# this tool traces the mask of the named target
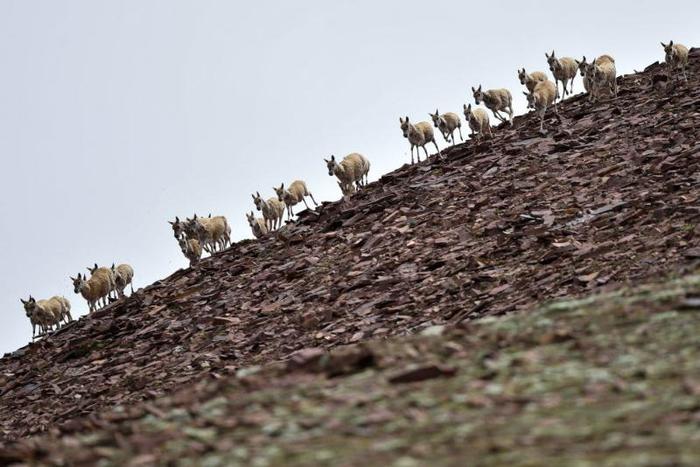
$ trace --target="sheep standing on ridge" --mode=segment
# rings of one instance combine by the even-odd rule
[[[258,191],[256,194],[251,195],[257,210],[262,212],[268,231],[276,230],[282,224],[285,208],[284,203],[279,201],[277,197],[270,198],[266,201],[263,200]]]
[[[359,153],[351,153],[344,157],[342,161],[338,163],[333,154],[329,160],[324,158],[328,171],[329,177],[334,175],[339,179],[338,183],[344,196],[348,196],[367,184],[368,180],[368,173],[370,169],[370,163],[368,159]]]
[[[494,116],[503,123],[509,120],[511,127],[513,124],[512,94],[506,89],[495,89],[484,91],[482,91],[482,86],[480,85],[476,89],[472,87],[473,96],[477,105],[482,103],[493,112]],[[510,118],[507,120],[501,116],[500,112],[507,112]]]
[[[556,99],[558,92],[557,85],[551,81],[547,80],[537,84],[537,85],[532,93],[523,92],[527,98],[528,103],[528,107],[538,111],[540,118],[540,132],[544,132],[543,124],[546,111],[548,107],[553,105],[556,113],[557,112]]]
[[[468,105],[464,104],[463,107],[465,117],[472,132],[470,138],[479,140],[483,138],[486,133],[492,138],[492,133],[488,114],[484,109],[478,108],[472,109],[471,103]]]
[[[35,300],[30,296],[27,301],[20,299],[24,307],[26,315],[30,320],[33,332],[32,337],[32,341],[37,337],[36,328],[39,327],[39,336],[46,334],[54,319],[54,315],[49,311],[47,311],[42,308],[37,308]]]
[[[665,61],[672,73],[678,71],[682,72],[685,81],[688,81],[686,70],[688,62],[689,51],[687,47],[681,44],[674,44],[673,39],[667,44],[660,42],[665,52]]]
[[[438,156],[440,156],[440,151],[436,143],[432,127],[428,122],[419,122],[415,124],[410,123],[408,115],[405,120],[400,117],[400,126],[404,137],[408,139],[411,145],[411,154],[412,164],[414,163],[413,152],[414,146],[416,149],[416,154],[417,162],[420,162],[419,148],[422,147],[426,153],[426,161],[429,156],[425,145],[431,142],[435,145]]]
[[[100,267],[95,263],[93,267],[87,267],[86,269],[93,275],[98,271],[105,276],[109,276],[110,286],[110,291],[105,299],[104,304],[105,305],[112,299],[118,299],[118,295],[116,285],[116,279],[112,268]],[[111,293],[114,292],[114,295]]]
[[[201,246],[199,242],[196,238],[192,238],[188,239],[184,237],[178,239],[179,245],[183,254],[189,261],[190,267],[194,267],[200,260],[202,255],[202,250]]]
[[[111,268],[115,283],[116,293],[117,291],[118,298],[124,297],[124,291],[127,285],[130,285],[132,295],[133,293],[133,284],[134,270],[130,265],[126,264],[121,264],[115,267],[115,264],[113,263]]]
[[[60,329],[62,322],[68,323],[73,320],[70,311],[71,307],[69,301],[63,297],[59,296],[52,297],[49,299],[36,301],[31,295],[27,301],[20,299],[24,307],[26,314],[30,319],[33,329],[33,340],[36,336],[36,327],[39,325],[40,335],[45,334],[54,326]]]
[[[615,61],[610,55],[602,55],[595,60],[593,64],[587,67],[586,75],[591,77],[591,96],[595,102],[604,90],[613,94],[616,99],[618,92],[616,80],[616,70]]]
[[[461,121],[459,117],[456,113],[450,112],[441,115],[437,108],[435,114],[429,113],[435,127],[439,129],[443,136],[446,142],[450,143],[454,146],[456,143],[454,136],[454,131],[458,129],[461,141],[464,141],[461,131]]]
[[[191,221],[192,229],[195,235],[189,235],[188,238],[197,238],[202,246],[210,253],[223,250],[230,245],[230,240],[231,230],[229,224],[224,216],[219,216],[204,218],[199,217],[195,214]]]
[[[310,209],[305,200],[306,195],[310,197],[315,207],[318,205],[310,191],[309,191],[305,182],[300,180],[294,180],[286,190],[283,182],[279,188],[273,187],[278,197],[278,201],[284,202],[287,212],[287,218],[290,219],[293,215],[293,206],[301,202],[305,204],[306,209]]]
[[[252,210],[250,213],[246,213],[246,217],[255,238],[259,239],[263,237],[268,234],[268,230],[264,218],[256,218]]]
[[[576,60],[576,63],[583,81],[583,85],[586,92],[590,93],[592,89],[592,76],[589,76],[588,72],[588,68],[589,64],[588,64],[585,56],[584,55],[581,61]]]
[[[535,71],[529,74],[526,71],[524,67],[522,70],[518,69],[518,77],[521,84],[526,86],[529,92],[533,92],[535,87],[539,82],[544,81],[548,79],[545,73],[540,71]]]
[[[106,298],[113,289],[111,270],[105,268],[98,268],[89,279],[79,273],[76,278],[70,277],[73,283],[75,293],[80,294],[85,298],[88,303],[90,312],[97,310],[98,301],[102,300],[103,304],[106,304]]]
[[[578,67],[576,60],[570,57],[564,57],[556,59],[554,49],[551,55],[545,53],[549,67],[555,79],[555,84],[558,96],[558,84],[561,80],[563,88],[563,97],[573,92],[573,85],[577,72]],[[570,81],[569,89],[567,92],[567,85]]]

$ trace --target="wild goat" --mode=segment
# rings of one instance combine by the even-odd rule
[[[461,131],[461,121],[459,117],[456,113],[450,112],[441,115],[437,108],[435,114],[429,113],[435,127],[439,129],[447,143],[452,142],[453,147],[456,143],[454,136],[454,131],[458,129],[461,141],[464,141]]]
[[[184,256],[188,259],[190,263],[190,267],[194,266],[200,261],[202,254],[202,250],[201,246],[199,242],[196,238],[192,238],[188,239],[184,237],[178,239],[179,245]]]
[[[539,82],[532,93],[523,92],[527,98],[528,103],[528,107],[538,111],[540,118],[540,132],[544,131],[543,126],[544,118],[547,108],[553,105],[556,113],[558,113],[556,105],[556,99],[558,92],[557,85],[550,80]]]
[[[665,61],[672,73],[681,70],[685,81],[687,81],[687,76],[686,69],[688,65],[688,61],[689,51],[687,47],[681,44],[674,44],[673,39],[667,44],[660,42],[665,52]]]
[[[250,213],[246,213],[246,217],[253,234],[257,239],[261,238],[268,234],[268,230],[264,218],[256,218],[252,210]]]
[[[111,268],[114,279],[115,286],[118,298],[124,297],[124,291],[127,285],[129,285],[133,295],[133,284],[134,270],[130,265],[126,264],[121,264],[115,267],[115,264],[113,263]]]
[[[168,223],[172,226],[174,237],[179,240],[179,239],[184,237],[185,235],[185,223],[180,221],[178,216],[177,215],[174,221],[168,221]]]
[[[278,197],[278,201],[284,202],[287,212],[287,218],[290,219],[293,215],[293,207],[300,202],[303,202],[306,208],[310,209],[305,200],[305,196],[309,196],[314,204],[314,206],[318,206],[311,192],[309,191],[305,182],[300,180],[294,180],[286,190],[283,182],[279,188],[273,187]]]
[[[85,268],[93,275],[99,270],[101,274],[109,275],[110,281],[110,292],[107,296],[106,300],[104,304],[106,305],[108,300],[113,298],[117,300],[118,296],[116,285],[116,279],[112,268],[100,267],[95,263],[93,267],[89,267]],[[111,293],[114,292],[114,295]]]
[[[554,49],[551,55],[545,53],[549,67],[555,79],[555,84],[558,96],[558,84],[561,80],[563,88],[563,97],[573,92],[573,84],[577,71],[577,61],[570,57],[564,57],[556,59]],[[569,89],[567,92],[567,85],[570,81]]]
[[[268,231],[276,230],[282,223],[285,209],[284,203],[279,201],[277,197],[270,198],[265,202],[257,191],[256,194],[251,195],[257,210],[262,212]]]
[[[586,74],[591,77],[591,96],[595,102],[603,91],[610,91],[616,98],[618,93],[616,79],[616,70],[615,61],[610,55],[602,55],[596,59],[592,65],[588,66]]]
[[[333,154],[329,160],[324,158],[328,171],[329,176],[335,175],[339,181],[338,183],[344,196],[350,195],[360,188],[366,186],[368,179],[368,173],[370,169],[370,163],[367,158],[358,153],[351,153],[344,157],[342,161],[338,163]]]
[[[70,312],[71,306],[69,301],[63,297],[59,296],[52,297],[49,299],[36,301],[31,295],[27,301],[20,299],[24,306],[25,312],[30,319],[33,330],[33,340],[36,336],[36,327],[39,326],[40,334],[44,334],[54,326],[59,328],[63,322],[68,323],[73,320]]]
[[[224,216],[219,216],[204,218],[199,217],[195,214],[193,218],[190,222],[194,231],[194,235],[188,235],[188,238],[197,238],[201,246],[210,253],[223,250],[230,245],[230,240],[231,230],[229,224]]]
[[[506,122],[507,120],[501,116],[500,112],[507,112],[509,116],[509,120],[511,127],[513,123],[512,94],[506,89],[495,89],[484,91],[482,91],[482,87],[480,84],[476,89],[472,87],[473,96],[477,105],[482,103],[493,112],[494,116],[502,122]]]
[[[89,279],[79,273],[76,278],[70,277],[73,283],[75,293],[80,294],[85,298],[88,303],[90,312],[97,310],[97,303],[101,300],[103,304],[106,304],[106,298],[113,289],[113,278],[111,272],[108,268],[97,268]]]
[[[463,107],[464,114],[471,130],[470,138],[478,140],[482,139],[486,133],[492,138],[492,135],[488,114],[484,109],[478,108],[473,109],[471,104],[468,105],[464,104]]]
[[[535,71],[529,74],[526,71],[524,67],[522,70],[518,70],[518,77],[521,84],[526,86],[529,92],[533,92],[535,87],[539,82],[544,81],[548,79],[545,73],[539,71]]]
[[[418,162],[420,162],[419,148],[422,147],[426,153],[426,161],[429,156],[425,145],[431,142],[435,145],[438,156],[440,156],[440,151],[436,143],[432,127],[428,122],[419,122],[415,124],[410,123],[408,115],[405,120],[400,117],[400,126],[404,137],[408,139],[411,145],[411,156],[412,164],[414,163],[413,152],[414,146],[416,149],[416,157]]]
[[[584,55],[581,61],[576,60],[576,63],[583,81],[583,85],[586,92],[590,93],[592,89],[592,76],[589,76],[588,71],[589,64],[588,64],[585,56]]]

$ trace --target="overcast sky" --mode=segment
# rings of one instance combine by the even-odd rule
[[[251,236],[243,213],[252,208],[250,193],[257,190],[271,197],[273,184],[304,178],[318,201],[339,199],[339,188],[323,167],[322,157],[359,151],[372,160],[371,181],[409,160],[408,147],[398,128],[399,115],[428,120],[428,111],[458,111],[470,99],[470,86],[507,87],[514,93],[518,112],[525,108],[516,68],[546,71],[545,50],[578,57],[609,53],[615,56],[619,72],[627,73],[663,57],[659,41],[673,39],[691,46],[700,43],[698,1],[481,2],[449,1],[261,1],[257,2],[154,0],[0,0],[0,260],[3,276],[0,285],[0,352],[14,350],[31,339],[31,328],[18,299],[31,293],[38,299],[61,293],[71,300],[75,316],[86,312],[85,300],[73,293],[69,278],[94,263],[128,262],[134,266],[136,287],[147,285],[186,265],[166,221],[177,215],[217,213],[228,216],[235,240]]]

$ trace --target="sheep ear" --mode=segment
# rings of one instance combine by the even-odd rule
[[[335,161],[335,158],[333,154],[331,157],[331,161]]]
[[[529,95],[527,92],[524,92],[522,93],[526,96],[530,96]]]
[[[482,89],[482,85],[480,84],[478,88],[478,91],[481,91]]]
[[[175,219],[176,222],[180,222],[179,218],[177,215]]]
[[[327,163],[329,162],[327,159],[323,158],[324,162]]]
[[[284,190],[284,183],[281,183],[280,190]]]
[[[21,303],[25,304],[29,303],[28,302],[20,298]]]
[[[171,221],[169,221],[167,222],[171,225],[175,225],[175,222]]]
[[[251,197],[255,200],[256,199],[255,194],[251,194]]]
[[[674,45],[674,44],[673,40],[670,40],[669,44],[667,45],[672,46]]]
[[[471,88],[472,92],[475,92],[477,90],[472,86]]]
[[[258,197],[260,197],[260,195],[258,191],[256,191],[257,198]]]

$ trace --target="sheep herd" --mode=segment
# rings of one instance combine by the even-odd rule
[[[558,58],[553,51],[544,54],[554,82],[542,71],[527,72],[524,68],[517,71],[520,83],[525,86],[528,108],[536,111],[540,118],[540,132],[544,131],[544,115],[550,106],[557,112],[556,101],[572,93],[574,80],[578,72],[582,76],[584,88],[593,103],[604,96],[617,97],[617,74],[614,57],[602,55],[589,63],[584,55],[581,61],[568,57]],[[210,254],[227,249],[231,243],[231,228],[224,216],[199,217],[195,214],[192,218],[170,220],[175,239],[191,267],[198,263],[204,251]],[[285,183],[273,188],[275,195],[266,200],[257,192],[251,195],[256,209],[263,215],[261,219],[251,210],[246,216],[254,237],[259,239],[281,227],[286,210],[288,220],[292,219],[294,206],[302,202],[308,210],[307,197],[318,206],[306,183],[296,179],[285,188]],[[75,293],[83,296],[88,304],[90,313],[100,305],[105,306],[111,301],[123,298],[125,288],[132,285],[134,270],[129,264],[100,268],[96,263],[89,271],[91,276],[81,273],[71,278]],[[438,157],[442,157],[434,135],[433,127],[438,129],[447,143],[456,144],[455,131],[463,142],[461,117],[453,112],[441,113],[437,110],[429,114],[433,122],[412,122],[408,116],[399,118],[402,135],[410,142],[411,164],[415,163],[413,153],[415,147],[416,159],[420,163],[420,147],[429,158],[426,145],[434,144]],[[33,338],[43,335],[72,321],[70,302],[65,297],[55,296],[45,300],[36,300],[30,295],[28,300],[20,299],[32,326]],[[324,160],[329,176],[336,176],[343,196],[349,196],[367,185],[370,161],[360,153],[351,153],[338,162],[334,156]],[[508,89],[483,90],[480,86],[471,88],[475,104],[483,104],[502,123],[513,125],[512,95]],[[493,137],[489,116],[485,109],[470,104],[463,104],[463,113],[471,131],[470,137],[478,141],[487,136]],[[667,44],[661,42],[665,55],[665,62],[670,72],[682,76],[687,82],[688,48],[672,41]],[[559,82],[563,90],[559,94]]]

